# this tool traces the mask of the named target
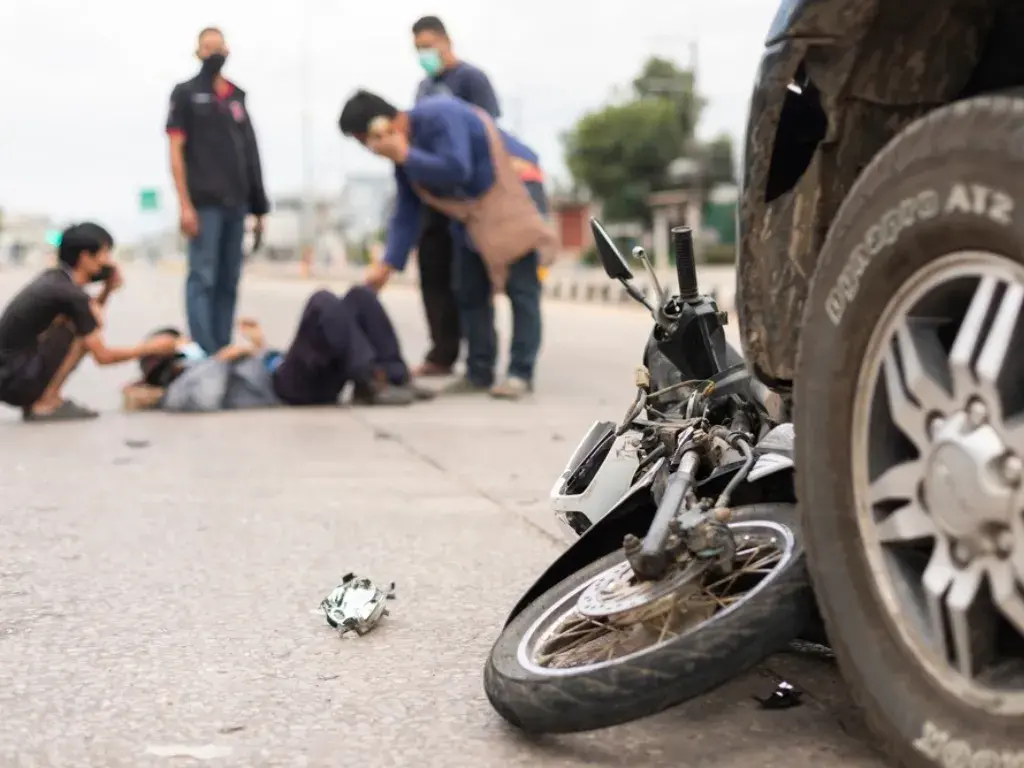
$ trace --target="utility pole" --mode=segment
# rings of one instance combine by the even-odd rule
[[[300,255],[304,260],[308,257],[315,242],[314,183],[314,163],[312,155],[312,100],[313,88],[312,84],[313,66],[312,46],[313,34],[313,0],[301,0],[302,4],[301,57],[301,151],[302,173],[302,211],[300,231]]]

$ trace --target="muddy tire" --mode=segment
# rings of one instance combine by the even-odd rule
[[[524,610],[506,627],[492,649],[485,671],[484,683],[487,696],[498,713],[514,726],[531,733],[558,733],[587,731],[636,720],[701,695],[743,673],[773,653],[785,648],[801,632],[814,605],[804,566],[803,548],[793,506],[765,504],[736,509],[734,522],[771,521],[792,536],[790,556],[741,603],[665,643],[613,663],[578,669],[560,670],[561,674],[541,673],[522,664],[519,651],[524,639],[547,612],[573,591],[624,559],[621,549],[603,557],[556,585]]]
[[[812,582],[841,671],[885,749],[902,765],[917,768],[1017,768],[1024,765],[1024,716],[1000,713],[997,706],[952,693],[906,637],[909,619],[897,619],[885,602],[894,591],[881,587],[864,532],[868,513],[859,513],[853,456],[866,451],[854,447],[855,405],[862,368],[870,365],[876,328],[907,285],[949,253],[986,252],[1024,265],[1024,99],[1001,95],[971,99],[939,109],[912,125],[888,145],[864,171],[837,214],[821,254],[804,311],[794,394],[798,496]]]

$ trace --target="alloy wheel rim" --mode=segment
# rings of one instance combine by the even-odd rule
[[[950,253],[915,273],[889,302],[868,343],[855,389],[851,457],[857,522],[877,594],[902,643],[941,687],[968,705],[995,714],[1024,714],[1024,383],[1024,268],[999,254],[975,251]]]

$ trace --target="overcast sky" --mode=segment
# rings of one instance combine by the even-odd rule
[[[309,49],[317,187],[337,191],[346,173],[387,172],[386,165],[337,133],[336,119],[345,96],[362,85],[407,106],[421,74],[412,48],[410,26],[417,17],[432,12],[446,21],[459,56],[480,66],[491,76],[505,112],[504,127],[518,131],[552,172],[565,173],[559,136],[586,110],[602,105],[615,85],[628,82],[648,54],[667,55],[686,65],[691,38],[699,39],[699,87],[711,101],[699,130],[703,136],[723,131],[742,136],[752,79],[776,5],[772,0],[522,0],[511,3],[461,0],[387,0],[383,2],[192,0],[158,3],[135,0],[0,0],[0,88],[4,102],[0,124],[0,205],[8,211],[48,213],[60,218],[98,218],[126,238],[169,222],[175,213],[172,199],[155,220],[137,213],[138,189],[148,186],[171,191],[163,126],[172,84],[195,74],[195,35],[204,25],[222,26],[233,52],[223,73],[247,90],[271,195],[297,191],[301,183],[301,123],[303,51]]]

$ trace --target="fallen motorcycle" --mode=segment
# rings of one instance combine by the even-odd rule
[[[597,422],[579,445],[551,493],[557,516],[578,538],[520,599],[492,650],[485,671],[485,690],[494,708],[513,725],[534,733],[586,731],[638,719],[705,693],[750,668],[796,639],[815,613],[795,510],[792,449],[793,431],[781,400],[750,375],[740,355],[728,345],[723,331],[727,318],[712,297],[699,293],[690,229],[672,230],[680,293],[666,296],[643,249],[633,249],[650,278],[655,300],[650,303],[634,282],[631,269],[599,222],[590,222],[605,272],[651,312],[655,324],[636,381],[637,395],[621,423]]]

